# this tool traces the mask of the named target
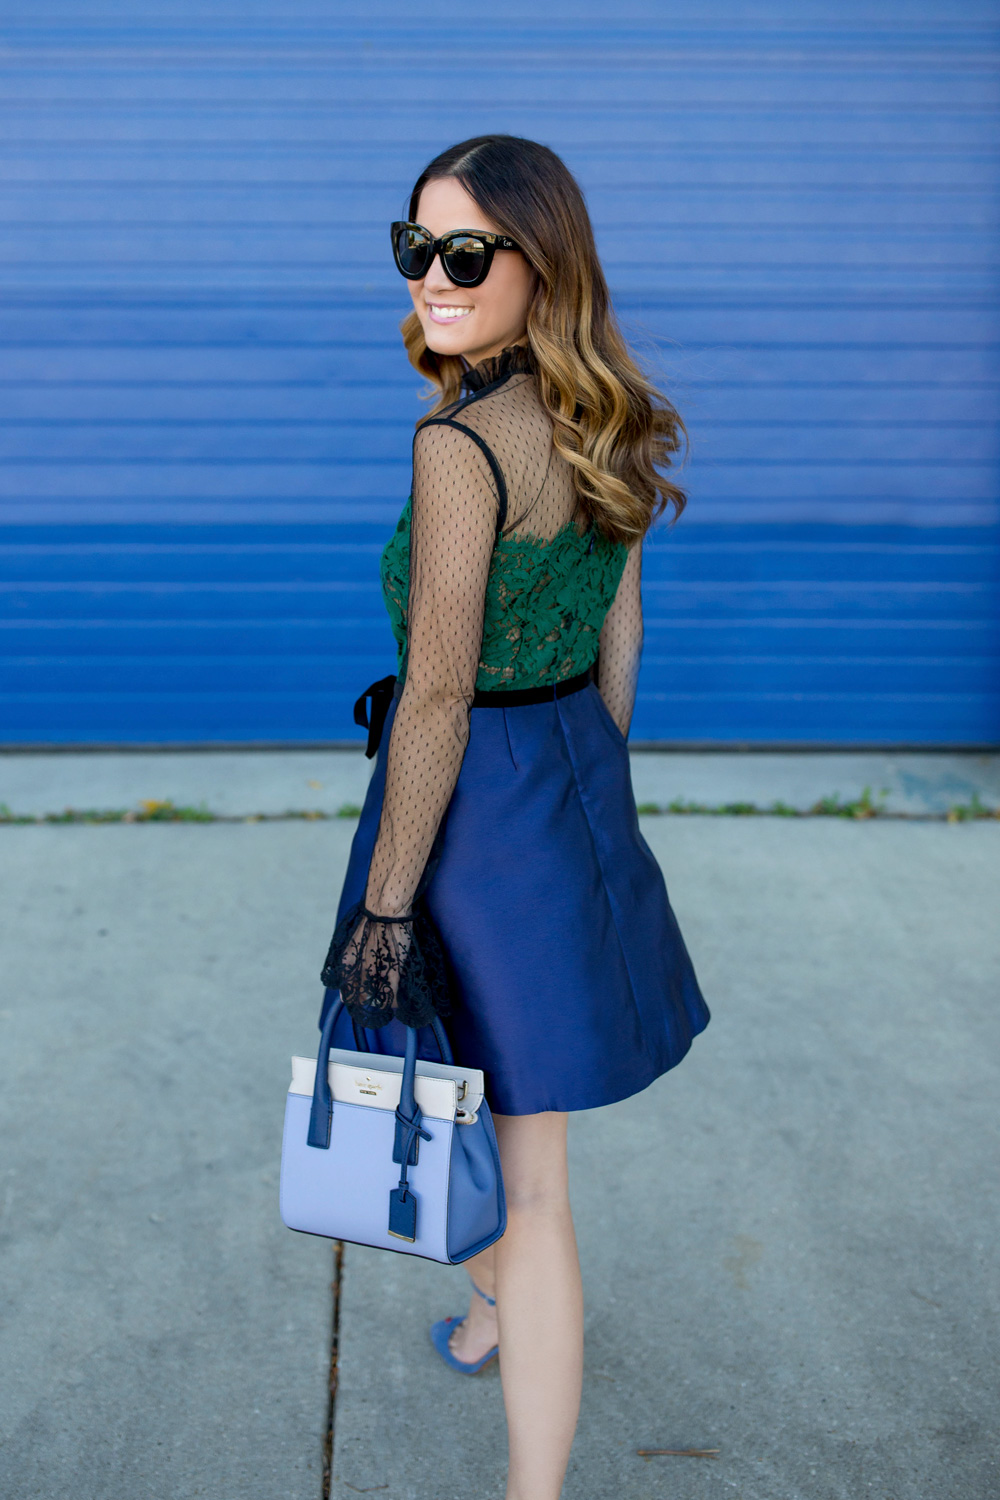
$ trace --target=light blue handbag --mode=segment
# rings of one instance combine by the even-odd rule
[[[504,1233],[506,1206],[494,1124],[484,1096],[482,1071],[455,1066],[441,1020],[432,1022],[442,1062],[417,1061],[418,1032],[408,1027],[404,1058],[331,1047],[333,1027],[342,1005],[338,998],[328,1009],[316,1060],[293,1057],[293,1076],[286,1103],[280,1182],[280,1212],[285,1225],[299,1231],[412,1254],[447,1263],[460,1263],[489,1246]]]

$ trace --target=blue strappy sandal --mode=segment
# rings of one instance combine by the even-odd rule
[[[449,1347],[450,1336],[464,1321],[464,1317],[456,1315],[439,1320],[431,1326],[430,1335],[432,1343],[443,1360],[451,1369],[466,1375],[474,1375],[478,1373],[498,1355],[498,1345],[494,1345],[478,1362],[465,1362],[456,1358]],[[496,1299],[488,1296],[469,1278],[475,1292],[491,1306],[496,1306]]]

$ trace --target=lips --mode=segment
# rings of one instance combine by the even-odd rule
[[[461,321],[472,312],[473,308],[452,305],[427,303],[428,315],[433,322],[440,324],[449,324]]]

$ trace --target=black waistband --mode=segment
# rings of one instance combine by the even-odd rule
[[[582,673],[554,684],[521,689],[476,690],[472,707],[509,707],[540,703],[564,697],[584,689],[591,682],[591,670]]]
[[[592,674],[589,670],[555,684],[519,689],[476,690],[471,707],[511,707],[542,703],[562,698],[586,688],[592,680]],[[359,697],[354,706],[354,723],[369,730],[365,754],[369,758],[373,757],[378,750],[386,717],[393,699],[401,694],[402,686],[395,677],[388,676],[371,684]],[[371,702],[370,716],[367,705],[369,698]]]

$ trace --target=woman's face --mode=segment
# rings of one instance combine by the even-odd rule
[[[438,255],[422,280],[407,283],[429,349],[438,354],[464,357],[471,366],[505,348],[525,338],[527,314],[533,288],[533,271],[520,251],[496,250],[486,281],[470,289],[454,285],[445,274]],[[499,226],[489,220],[457,179],[449,177],[429,181],[420,193],[417,220],[436,238],[459,229],[501,234]]]

